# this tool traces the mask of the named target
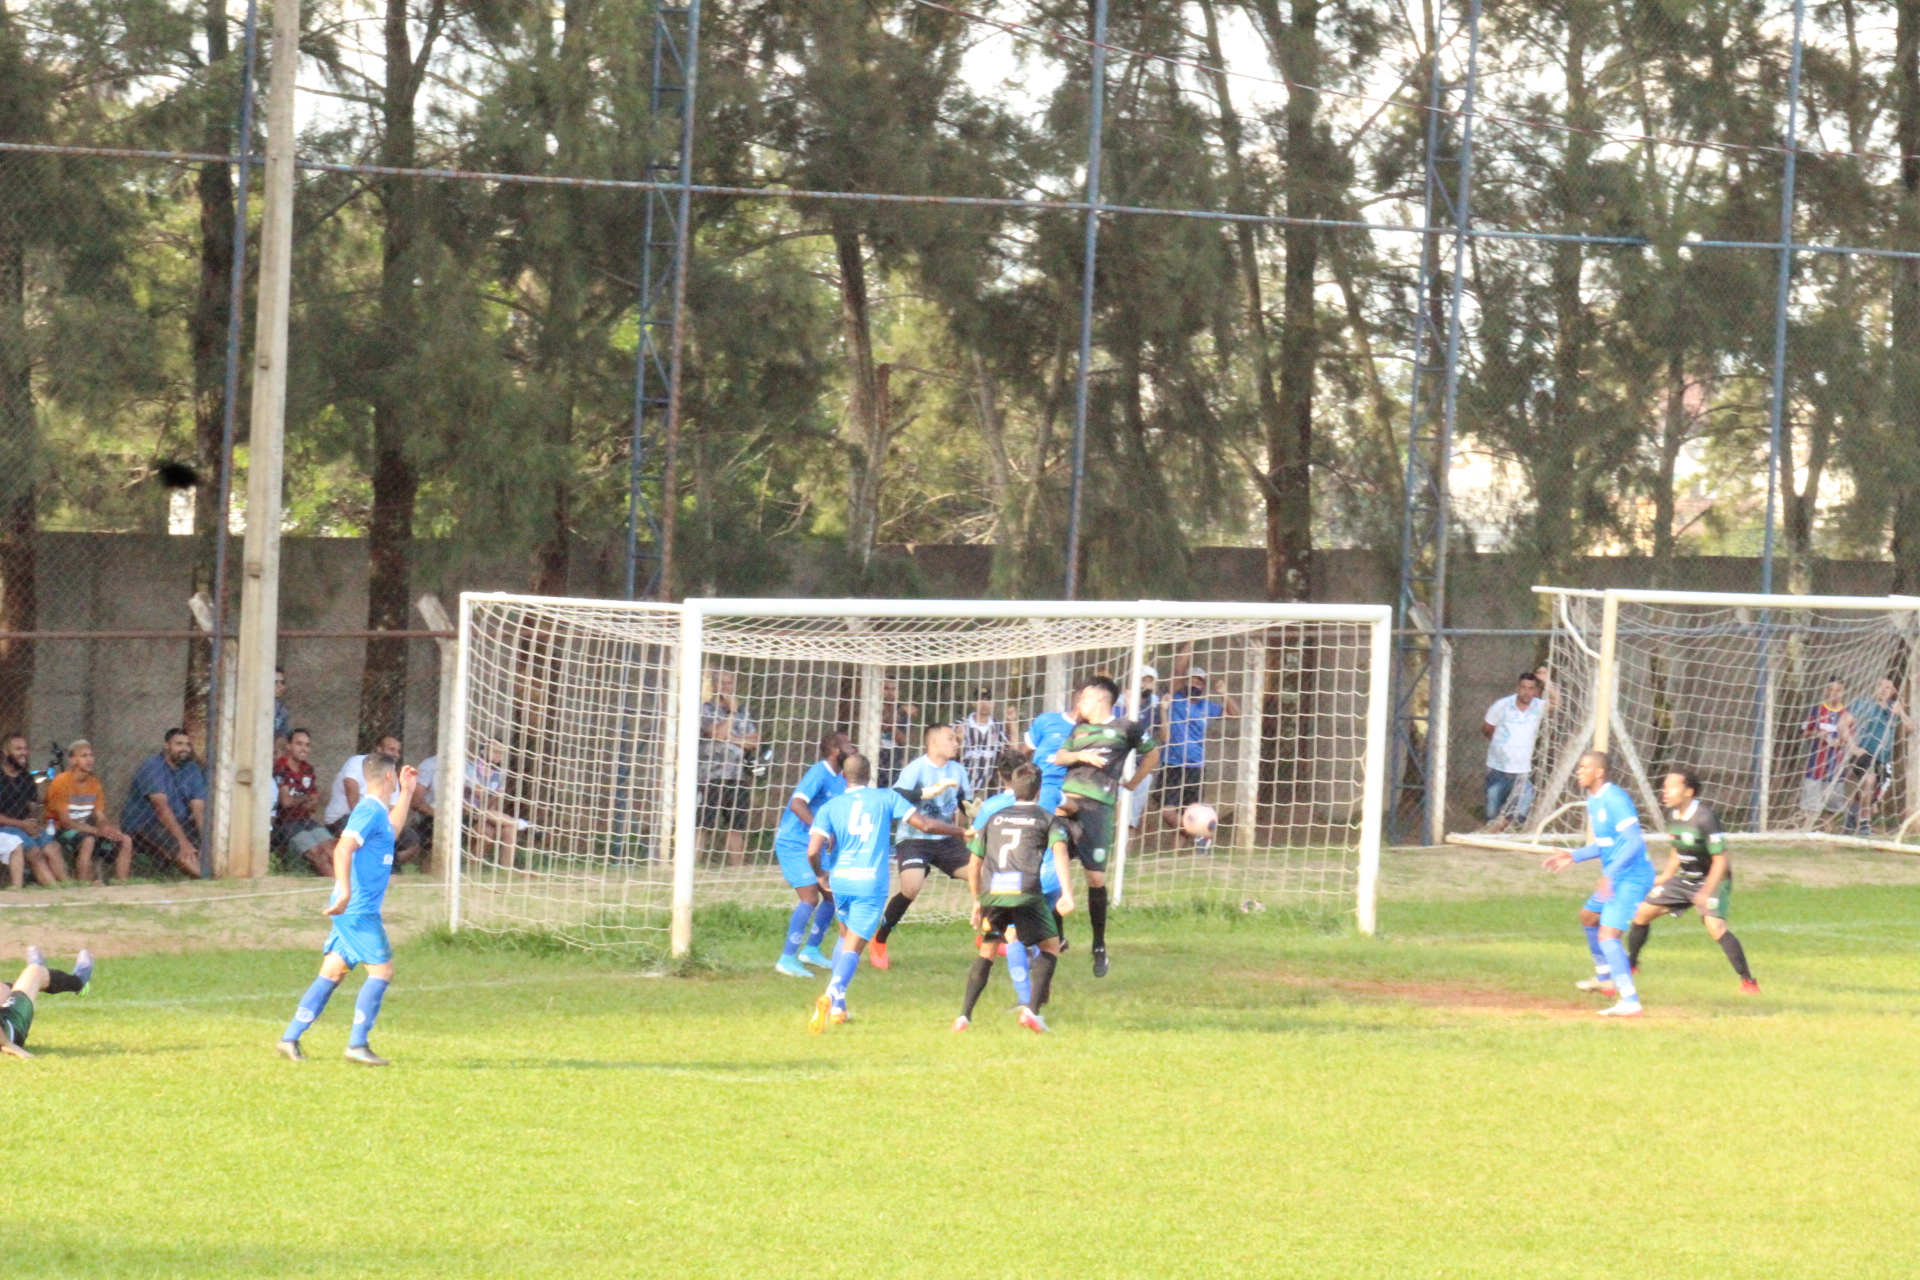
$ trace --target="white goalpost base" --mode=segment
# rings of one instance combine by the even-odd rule
[[[452,928],[546,934],[580,947],[644,945],[683,955],[692,944],[695,907],[786,907],[795,901],[771,850],[785,804],[828,731],[847,731],[886,782],[921,751],[925,728],[959,722],[984,694],[1014,746],[1039,712],[1068,710],[1069,692],[1097,672],[1113,676],[1129,709],[1139,706],[1143,668],[1204,667],[1210,700],[1241,712],[1209,718],[1199,796],[1223,815],[1215,853],[1200,856],[1164,821],[1154,794],[1135,829],[1121,822],[1109,883],[1115,903],[1142,905],[1211,899],[1353,914],[1360,930],[1373,932],[1389,726],[1390,611],[1386,606],[1066,602],[693,599],[667,605],[467,592],[460,599],[458,662],[441,770],[443,811],[458,812],[447,875]],[[964,915],[965,886],[932,875],[908,920]],[[738,754],[710,735],[726,685],[750,722],[731,720]]]
[[[1866,717],[1881,680],[1891,680],[1904,704],[1920,681],[1920,598],[1793,596],[1614,589],[1602,591],[1536,587],[1552,600],[1556,619],[1550,656],[1553,696],[1535,756],[1536,795],[1524,831],[1529,842],[1578,835],[1585,817],[1572,772],[1582,751],[1606,750],[1614,760],[1614,776],[1659,830],[1665,826],[1658,795],[1661,776],[1672,767],[1692,770],[1733,837],[1783,843],[1803,840],[1910,851],[1902,844],[1920,804],[1920,745],[1894,719],[1884,778],[1868,787],[1845,777],[1849,744],[1810,737],[1809,719],[1832,679],[1845,685],[1844,702]],[[1864,816],[1884,836],[1850,835],[1844,828]]]

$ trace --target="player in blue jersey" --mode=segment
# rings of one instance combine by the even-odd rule
[[[1575,773],[1577,784],[1589,794],[1586,804],[1593,842],[1575,851],[1554,853],[1542,863],[1550,871],[1560,871],[1578,862],[1600,859],[1612,895],[1600,909],[1599,945],[1610,967],[1612,980],[1619,996],[1618,1004],[1600,1011],[1603,1016],[1634,1017],[1643,1013],[1622,939],[1630,927],[1637,908],[1651,890],[1655,877],[1635,804],[1623,789],[1609,780],[1611,762],[1606,752],[1588,751],[1579,758]]]
[[[959,737],[949,725],[935,725],[924,731],[925,753],[902,769],[890,785],[924,815],[957,832],[956,820],[961,804],[973,798],[969,770],[959,759]],[[957,880],[965,876],[970,856],[964,841],[957,836],[922,836],[902,825],[895,833],[895,851],[900,887],[886,905],[883,919],[872,940],[871,959],[875,969],[890,967],[887,945],[891,934],[919,894],[930,871],[936,869]]]
[[[395,832],[404,825],[412,803],[418,775],[412,766],[401,767],[393,756],[377,752],[364,757],[364,790],[334,847],[335,888],[324,914],[336,921],[325,942],[319,975],[302,999],[277,1048],[280,1055],[296,1062],[306,1061],[299,1039],[318,1017],[347,972],[363,963],[369,974],[356,1002],[353,1026],[345,1056],[349,1061],[371,1066],[391,1065],[371,1050],[369,1036],[394,973],[393,954],[382,919],[382,904],[394,866]]]
[[[1037,802],[1050,813],[1057,811],[1061,803],[1068,766],[1053,763],[1054,755],[1064,744],[1077,724],[1071,715],[1049,710],[1037,716],[1029,726],[1025,738],[1033,763],[1041,770],[1041,787]]]
[[[829,969],[830,963],[818,949],[834,914],[834,896],[821,890],[807,857],[808,838],[816,813],[829,800],[845,792],[846,786],[839,769],[853,748],[849,736],[837,730],[827,733],[820,743],[820,758],[809,768],[784,808],[773,845],[783,874],[799,900],[792,913],[784,949],[775,969],[782,974],[803,978],[811,976],[807,964]]]
[[[832,894],[843,933],[832,966],[832,976],[826,991],[817,999],[808,1030],[818,1035],[830,1024],[847,1023],[846,992],[863,953],[881,926],[889,894],[894,824],[902,820],[917,831],[959,837],[960,828],[922,813],[899,791],[869,786],[872,766],[868,758],[858,753],[846,756],[841,768],[847,791],[825,803],[816,814],[810,834],[807,856],[820,888]]]

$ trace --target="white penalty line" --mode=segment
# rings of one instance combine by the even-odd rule
[[[643,981],[663,978],[664,974],[656,972],[609,972],[591,974],[535,976],[436,984],[402,984],[401,991],[426,993],[553,984],[563,982],[606,981]],[[272,992],[206,996],[184,996],[170,999],[140,1000],[88,999],[86,1008],[166,1008],[195,1005],[200,1006],[243,1003],[267,1000],[285,1000],[292,994],[297,998],[298,993],[289,988]]]

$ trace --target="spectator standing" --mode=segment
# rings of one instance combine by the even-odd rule
[[[915,741],[920,708],[915,703],[900,703],[898,680],[889,678],[882,681],[881,692],[882,698],[877,776],[872,784],[881,787],[889,787],[906,763]]]
[[[276,667],[275,671],[273,724],[274,752],[276,758],[284,757],[292,731],[290,713],[285,701],[286,683],[284,668]]]
[[[346,828],[349,817],[366,791],[364,768],[368,752],[349,756],[335,777],[323,819],[330,835],[337,840]],[[396,863],[403,864],[413,861],[418,854],[419,836],[410,826],[395,832]],[[402,760],[402,741],[396,734],[385,734],[375,742],[375,753],[390,755],[397,761]],[[330,866],[325,874],[333,874]]]
[[[746,829],[751,790],[747,762],[748,755],[759,750],[760,734],[752,716],[736,693],[736,675],[730,670],[716,670],[711,677],[711,696],[702,704],[700,714],[700,747],[698,777],[701,793],[697,824],[702,831],[723,831],[727,863],[731,866],[744,866]]]
[[[1810,829],[1822,821],[1826,813],[1842,811],[1846,806],[1845,768],[1854,736],[1853,719],[1846,702],[1846,684],[1836,677],[1826,681],[1823,700],[1809,711],[1802,735],[1813,743],[1802,785],[1800,825]]]
[[[164,736],[163,749],[143,762],[135,772],[122,823],[137,849],[175,865],[188,876],[200,875],[200,849],[208,793],[205,774],[193,754],[191,740],[182,728],[171,728]]]
[[[68,768],[49,781],[46,793],[46,816],[54,825],[59,846],[75,854],[75,871],[79,879],[92,880],[94,854],[102,843],[115,845],[116,878],[124,882],[130,874],[133,850],[133,840],[109,819],[105,785],[93,772],[96,756],[89,741],[82,739],[69,744],[66,757]],[[64,877],[63,865],[57,868]],[[50,863],[59,855],[51,854]]]
[[[49,848],[58,859],[58,848],[48,830],[40,787],[29,764],[29,744],[23,734],[12,734],[0,746],[0,859],[7,864],[12,888],[23,888],[26,869],[31,868],[40,884],[46,885],[64,879],[64,865],[58,868],[62,874],[55,876],[56,865],[49,860]]]
[[[1529,777],[1539,731],[1549,707],[1542,673],[1531,670],[1519,674],[1514,693],[1492,703],[1484,714],[1481,732],[1488,741],[1485,811],[1485,832],[1496,833],[1528,818],[1534,793]]]
[[[332,858],[334,838],[317,816],[318,802],[316,774],[310,761],[312,735],[306,728],[292,728],[288,734],[285,754],[275,761],[274,769],[277,797],[273,843],[302,860],[318,875],[333,875]]]
[[[1157,689],[1158,676],[1156,667],[1146,665],[1141,668],[1139,695],[1139,714],[1132,717],[1159,740],[1164,740],[1164,726],[1158,724],[1162,700]],[[1129,825],[1137,832],[1140,828],[1143,816],[1149,806],[1154,775],[1150,772],[1129,793]],[[1123,718],[1129,718],[1129,708],[1124,701],[1115,705],[1116,714]]]
[[[1162,820],[1167,826],[1178,828],[1186,808],[1200,802],[1206,757],[1207,734],[1211,723],[1224,717],[1238,717],[1241,713],[1239,702],[1227,695],[1224,677],[1214,677],[1209,697],[1208,672],[1201,666],[1190,665],[1161,705],[1160,714],[1167,739],[1162,751],[1159,792]]]
[[[1872,835],[1872,817],[1881,789],[1891,779],[1891,757],[1897,738],[1913,733],[1913,723],[1901,701],[1895,681],[1886,677],[1878,681],[1873,697],[1861,697],[1847,708],[1853,727],[1848,774],[1852,795],[1845,821],[1845,834],[1867,837]]]
[[[973,794],[988,794],[996,790],[995,767],[999,754],[1011,744],[1011,733],[1007,724],[994,716],[995,703],[989,690],[983,689],[976,692],[974,711],[955,725],[960,737],[960,756]]]

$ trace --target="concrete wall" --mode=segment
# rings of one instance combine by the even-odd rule
[[[44,761],[51,743],[86,736],[95,742],[117,808],[132,770],[181,716],[187,656],[185,641],[87,641],[43,641],[38,645],[31,731],[35,761]],[[180,629],[186,627],[191,542],[178,536],[55,534],[41,538],[39,626],[44,630]],[[315,760],[324,785],[355,745],[364,641],[292,639],[282,643],[292,715],[316,734]],[[1455,652],[1450,810],[1455,823],[1467,821],[1481,789],[1484,749],[1477,725],[1487,704],[1510,691],[1514,676],[1544,653],[1543,638],[1462,637]],[[366,625],[367,551],[363,539],[290,538],[283,547],[282,627],[356,630]],[[1546,622],[1516,563],[1504,555],[1456,556],[1452,563],[1450,622],[1458,628],[1539,628]],[[530,567],[515,561],[457,557],[422,543],[412,596],[433,590],[451,610],[461,590],[525,590]],[[1398,591],[1395,565],[1372,551],[1328,551],[1315,556],[1316,598],[1330,602],[1393,602]],[[910,555],[931,596],[974,599],[987,592],[992,551],[977,545],[888,548],[883,554]],[[1203,548],[1195,551],[1188,600],[1256,600],[1264,594],[1264,557],[1257,548]],[[438,656],[431,641],[411,642],[405,724],[408,757],[418,760],[436,748]],[[1663,585],[1679,590],[1757,590],[1757,561],[1706,557],[1675,561]],[[1893,567],[1881,562],[1825,562],[1815,568],[1816,592],[1874,596],[1888,591]],[[583,548],[574,558],[569,593],[602,597],[617,594],[622,568],[616,554]],[[1652,563],[1643,559],[1591,558],[1572,575],[1576,586],[1651,586]],[[816,595],[818,559],[796,552],[786,566],[784,595]]]

